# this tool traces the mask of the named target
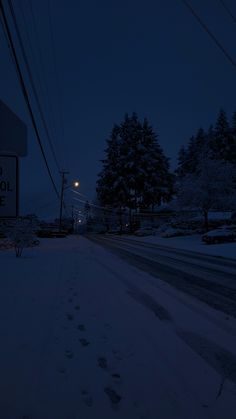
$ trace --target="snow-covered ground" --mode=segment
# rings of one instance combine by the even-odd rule
[[[127,235],[122,236],[128,239],[137,240],[145,242],[150,243],[176,248],[198,252],[227,258],[231,258],[236,259],[236,242],[234,243],[215,244],[211,245],[206,244],[201,241],[201,235],[197,234],[196,235],[179,237],[168,238],[164,238],[157,236],[152,236],[140,237]]]
[[[236,320],[201,303],[140,271],[94,243],[82,237],[69,237],[65,239],[43,239],[40,247],[26,250],[22,258],[15,258],[13,251],[0,252],[1,279],[0,286],[1,345],[0,350],[0,418],[5,419],[92,419],[99,418],[146,419],[235,419],[236,403]],[[170,239],[163,239],[171,246]]]

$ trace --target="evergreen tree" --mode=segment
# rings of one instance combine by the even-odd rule
[[[178,161],[178,167],[176,171],[178,176],[178,190],[177,195],[182,205],[191,208],[200,208],[203,212],[205,220],[205,227],[208,228],[208,213],[210,209],[231,209],[235,206],[236,153],[236,113],[233,114],[232,123],[230,127],[225,110],[220,110],[215,126],[211,126],[206,134],[201,128],[195,137],[192,137],[187,146],[180,149]]]
[[[179,178],[185,177],[184,176],[187,172],[188,174],[188,151],[186,147],[182,146],[181,147],[178,154],[178,166],[176,170],[176,173]]]
[[[126,205],[130,210],[133,209],[137,210],[138,204],[142,190],[142,175],[140,171],[142,164],[142,158],[143,160],[141,142],[142,144],[142,127],[135,112],[130,118],[126,113],[124,121],[121,125],[121,136],[122,140],[121,143],[120,162],[122,170],[122,176],[126,187],[127,195]]]
[[[235,178],[235,166],[228,162],[226,163],[222,161],[210,158],[206,156],[201,160],[199,173],[188,174],[179,182],[177,195],[179,204],[182,209],[200,209],[204,217],[204,222],[206,230],[208,229],[208,215],[210,210],[225,210],[234,209],[236,201],[236,194],[234,178]]]
[[[236,164],[236,112],[234,112],[232,118],[231,133],[232,139],[232,143],[230,155],[230,161],[234,164]]]
[[[160,146],[156,135],[146,119],[141,124],[137,116],[134,112],[131,116],[126,115],[121,125],[113,128],[111,136],[107,141],[106,158],[102,161],[103,167],[97,182],[97,191],[100,202],[104,205],[109,205],[114,208],[118,208],[121,214],[123,208],[129,208],[130,216],[133,209],[136,213],[138,208],[148,207],[152,207],[164,201],[168,201],[173,193],[173,177],[169,171],[169,162]]]
[[[197,132],[196,136],[192,136],[190,139],[187,147],[182,147],[179,152],[178,159],[178,167],[176,173],[180,179],[185,176],[189,174],[197,173],[199,169],[199,165],[201,161],[203,155],[205,154],[207,145],[207,135],[201,127]]]
[[[234,146],[234,139],[232,134],[232,130],[230,128],[227,116],[224,110],[221,109],[218,115],[217,120],[215,126],[214,135],[209,144],[213,158],[226,161],[232,161],[232,153]]]
[[[123,179],[120,156],[121,148],[120,127],[114,124],[110,138],[107,141],[107,147],[105,151],[106,155],[106,159],[102,160],[103,167],[101,172],[98,176],[97,186],[97,190],[98,198],[102,205],[115,207],[124,205],[126,201],[126,195],[125,185]]]
[[[142,176],[142,187],[143,195],[142,204],[145,208],[151,206],[152,210],[157,203],[159,205],[163,202],[168,202],[173,194],[173,175],[170,174],[169,165],[169,160],[165,155],[158,141],[158,138],[146,119],[145,118],[142,128],[142,161],[140,167],[140,176]]]
[[[236,112],[234,112],[232,116],[232,123],[231,128],[232,126],[232,132],[235,133],[236,133]]]

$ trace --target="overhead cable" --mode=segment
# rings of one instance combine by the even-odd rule
[[[35,98],[39,111],[43,124],[49,144],[55,163],[57,167],[58,171],[60,171],[60,167],[55,151],[50,135],[47,125],[45,117],[40,102],[36,89],[32,74],[29,63],[27,58],[26,53],[20,32],[17,22],[13,6],[11,0],[8,0],[10,11],[13,21],[17,36],[22,53],[22,54],[28,74],[31,85]]]
[[[9,42],[14,60],[15,66],[18,74],[23,95],[27,106],[32,123],[40,149],[46,168],[54,190],[58,198],[60,198],[60,196],[50,169],[44,149],[42,143],[33,112],[30,101],[26,86],[21,70],[15,48],[13,40],[11,34],[2,0],[0,0],[0,11],[2,15],[2,18]]]
[[[208,27],[203,21],[201,18],[187,0],[180,0],[186,7],[192,15],[193,15],[200,25],[204,30],[210,37],[221,51],[228,60],[233,66],[236,70],[236,62],[224,47],[218,40],[211,30]]]
[[[224,0],[219,0],[222,5],[226,11],[230,16],[236,25],[236,19],[235,15],[234,15],[229,7],[225,2]]]

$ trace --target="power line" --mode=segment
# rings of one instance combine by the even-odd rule
[[[232,12],[229,7],[225,2],[224,0],[219,0],[222,5],[226,11],[230,16],[236,25],[236,18]]]
[[[57,167],[58,171],[60,171],[60,167],[55,151],[53,144],[51,140],[49,132],[45,118],[39,99],[36,89],[32,74],[26,54],[21,35],[19,29],[11,0],[8,0],[10,11],[13,21],[18,39],[22,54],[28,74],[31,85],[35,98],[39,111],[43,124],[49,144],[55,163]]]
[[[113,208],[113,209],[98,205],[94,204],[91,202],[82,200],[78,198],[76,198],[74,197],[73,199],[79,202],[84,204],[88,203],[91,206],[99,209],[103,209],[105,211],[110,212],[114,212],[115,210],[119,211],[119,209]],[[77,193],[76,191],[73,192]],[[123,211],[122,211],[123,213],[125,212]]]
[[[40,45],[37,45],[37,41],[36,28],[34,22],[32,26],[34,30],[34,37],[36,41],[36,49],[34,45],[33,47],[32,38],[28,30],[29,25],[27,21],[24,9],[21,4],[18,4],[19,10],[20,11],[24,26],[26,38],[34,61],[35,61],[35,73],[37,77],[40,89],[41,89],[42,95],[46,97],[45,103],[47,104],[48,111],[47,113],[49,117],[49,125],[50,129],[55,139],[57,135],[55,128],[55,123],[52,112],[52,106],[50,101],[49,90],[42,61]],[[41,66],[41,73],[39,70],[39,66]],[[38,55],[37,56],[36,51],[38,51]]]
[[[44,150],[39,133],[35,119],[31,106],[29,97],[23,77],[19,63],[15,48],[8,23],[7,19],[3,5],[3,1],[0,0],[0,9],[4,25],[14,59],[15,66],[18,74],[23,95],[27,106],[32,123],[36,136],[45,165],[53,187],[56,194],[59,198],[60,196],[53,178]]]
[[[53,27],[52,17],[51,6],[50,0],[47,1],[48,7],[48,11],[49,29],[51,41],[52,51],[52,55],[54,67],[55,78],[57,90],[58,97],[58,101],[57,103],[58,107],[60,124],[61,128],[62,140],[64,140],[65,136],[64,122],[63,118],[62,103],[62,94],[61,83],[60,81],[58,68],[55,44],[55,40],[54,36]],[[32,0],[31,0],[31,4],[32,4]]]
[[[4,37],[6,42],[6,44],[8,48],[11,60],[14,66],[15,66],[14,56],[13,55],[9,41],[6,30],[6,28],[5,28],[1,12],[0,14],[0,17],[2,25],[1,25],[3,32]],[[16,74],[19,82],[20,82],[20,78],[18,72]]]
[[[32,25],[37,46],[38,54],[39,59],[43,74],[45,82],[45,86],[48,94],[49,91],[49,85],[48,85],[46,76],[45,67],[44,63],[42,50],[40,40],[38,29],[37,21],[35,15],[32,2],[31,0],[28,0],[29,10],[32,20]],[[53,112],[53,108],[50,101],[48,99],[48,102],[52,119],[54,134],[57,135],[56,125],[57,126],[55,119],[55,112]],[[49,99],[49,94],[48,97]]]
[[[187,0],[180,0],[186,7],[192,15],[193,15],[200,25],[210,37],[221,51],[236,70],[236,62],[227,51],[224,47],[218,40],[216,37],[211,31],[194,9],[189,3]]]
[[[87,199],[89,198],[84,194],[74,190],[73,188],[69,189],[73,192],[74,192],[79,195]]]
[[[61,230],[62,226],[62,217],[63,205],[65,209],[64,196],[65,184],[66,182],[65,175],[69,173],[70,172],[64,171],[60,171],[61,177],[61,186],[60,201],[60,205],[59,222],[59,230]]]

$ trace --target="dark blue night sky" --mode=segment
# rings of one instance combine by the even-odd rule
[[[147,116],[159,135],[160,144],[171,159],[174,169],[178,150],[200,126],[207,128],[215,119],[220,107],[225,108],[229,115],[236,109],[236,71],[193,18],[180,0],[126,0],[114,1],[108,0],[86,1],[68,0],[32,1],[40,42],[40,49],[36,35],[30,10],[30,0],[15,1],[17,17],[40,98],[45,109],[48,123],[52,128],[54,143],[62,167],[70,172],[70,179],[79,178],[81,182],[81,191],[91,199],[95,197],[96,176],[100,167],[99,161],[103,156],[105,142],[114,122],[121,122],[125,112],[136,111],[140,117]],[[21,160],[21,207],[23,212],[39,211],[47,215],[56,214],[57,202],[47,176],[35,137],[31,127],[19,85],[2,30],[0,27],[0,85],[1,97],[28,125],[29,156]],[[236,26],[218,0],[192,0],[191,3],[231,55],[236,59],[235,43]],[[45,135],[41,132],[54,175],[59,185],[59,177],[47,146]],[[48,5],[50,5],[57,70],[55,71]],[[226,1],[236,15],[236,3],[232,0]],[[44,87],[42,91],[36,77],[39,72]],[[52,105],[54,118],[49,110],[48,97]],[[62,112],[63,124],[59,121]],[[64,137],[61,128],[64,124]]]

